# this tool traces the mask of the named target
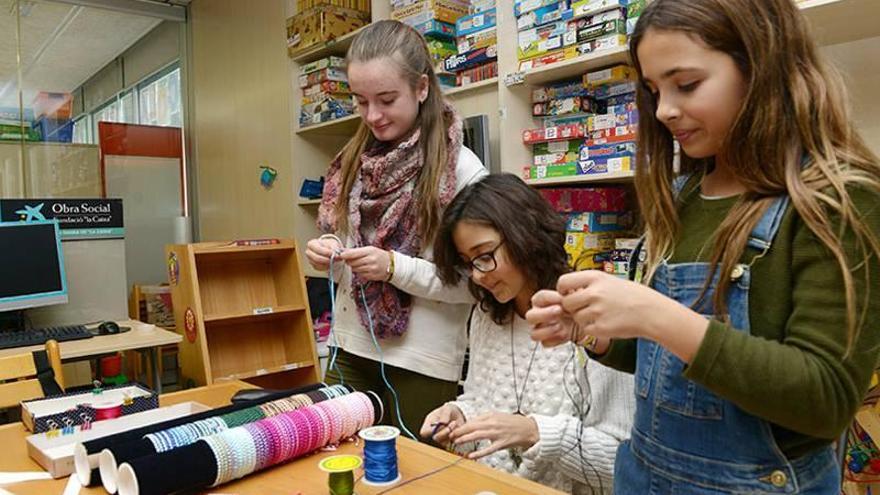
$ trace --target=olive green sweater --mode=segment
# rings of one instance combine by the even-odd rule
[[[877,362],[880,339],[880,265],[874,256],[869,263],[870,280],[866,288],[864,266],[853,271],[859,308],[864,308],[868,296],[866,319],[851,354],[845,358],[847,343],[846,306],[843,280],[836,261],[789,204],[770,251],[753,263],[749,301],[750,335],[735,330],[716,320],[710,320],[707,334],[684,375],[750,413],[770,421],[779,447],[791,459],[834,441],[848,425],[861,404]],[[680,211],[682,230],[670,263],[707,261],[711,255],[713,233],[738,198],[706,199],[693,192],[686,195]],[[614,341],[609,351],[598,359],[605,364],[632,373],[636,365],[636,340]],[[880,236],[880,194],[853,189],[850,194],[864,221]],[[844,241],[852,266],[856,266],[855,243],[850,233]],[[748,247],[741,261],[750,262],[758,252]]]

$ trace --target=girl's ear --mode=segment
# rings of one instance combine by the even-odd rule
[[[419,79],[417,86],[417,96],[420,104],[424,102],[427,98],[429,93],[429,80],[428,75],[422,74]]]

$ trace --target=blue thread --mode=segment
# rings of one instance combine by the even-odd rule
[[[396,391],[386,376],[384,358],[381,347],[376,339],[372,316],[367,303],[363,286],[359,286],[361,298],[365,308],[371,335],[374,345],[380,357],[380,373],[384,383],[392,395],[398,422],[404,432],[412,439],[418,441],[417,437],[410,431],[403,420],[400,410],[399,398]],[[330,359],[328,363],[328,370],[336,369],[340,379],[340,384],[345,384],[344,377],[341,370],[335,362],[338,349],[338,344],[336,340],[335,331],[336,314],[335,303],[336,296],[333,266],[336,256],[335,252],[331,254],[328,270],[328,279],[330,292],[331,314],[330,330],[328,342],[332,339],[333,344],[330,347]]]
[[[366,313],[370,329],[370,333],[375,347],[380,357],[380,374],[386,386],[392,395],[399,425],[404,432],[413,440],[418,441],[417,437],[408,429],[402,417],[398,395],[396,391],[386,376],[385,369],[384,356],[376,337],[371,313],[368,306],[365,295],[364,287],[360,285],[360,294]]]
[[[388,440],[380,441],[366,440],[364,448],[364,461],[365,477],[367,481],[374,483],[387,483],[395,481],[399,476],[397,463],[396,437]]]
[[[330,359],[328,363],[328,370],[333,370],[335,368],[340,380],[340,384],[345,385],[343,373],[336,363],[336,359],[338,351],[338,344],[335,333],[336,312],[335,305],[336,296],[333,266],[336,255],[335,250],[331,255],[328,270],[328,279],[329,283],[331,311],[330,330],[328,338],[328,343],[333,342],[329,345],[330,349]]]

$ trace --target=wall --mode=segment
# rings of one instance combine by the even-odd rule
[[[852,108],[852,116],[858,129],[875,153],[880,154],[880,94],[876,91],[880,84],[880,66],[876,63],[880,58],[880,37],[874,37],[863,40],[835,45],[823,48],[823,52],[828,59],[843,75],[849,91]]]
[[[290,141],[291,135],[289,62],[286,55],[285,8],[283,0],[263,0],[252,2],[229,0],[195,0],[190,5],[190,33],[192,58],[188,61],[192,104],[188,131],[197,178],[196,183],[199,208],[199,238],[205,241],[254,237],[293,237],[293,188]],[[265,191],[259,184],[260,167],[264,164],[274,167],[279,174],[272,190]]]

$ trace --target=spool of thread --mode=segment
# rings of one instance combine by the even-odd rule
[[[364,482],[374,486],[385,486],[397,483],[401,478],[398,468],[396,445],[396,439],[400,434],[400,430],[391,426],[375,426],[361,430],[358,435],[365,441],[364,450],[364,467],[365,471]]]
[[[353,495],[354,491],[354,478],[353,471],[362,466],[362,458],[352,455],[336,455],[322,459],[319,463],[319,468],[325,472],[329,473],[328,482],[329,491],[330,495]]]
[[[95,411],[95,420],[97,421],[116,418],[122,416],[122,401],[107,401],[103,402],[97,402],[92,404],[91,406]]]

